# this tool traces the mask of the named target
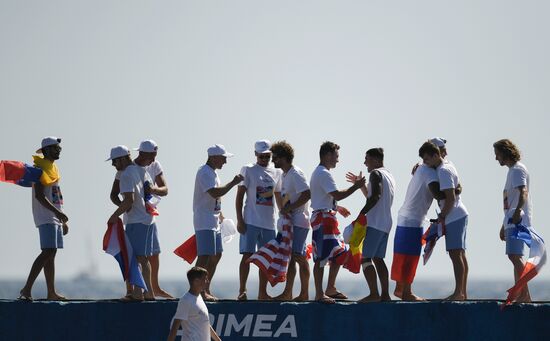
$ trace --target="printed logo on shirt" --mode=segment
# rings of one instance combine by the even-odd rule
[[[59,206],[63,205],[63,197],[59,186],[52,186],[52,203],[57,206]]]
[[[215,199],[214,211],[217,212],[221,211],[221,200],[218,198]]]
[[[503,192],[503,204],[504,210],[508,210],[510,207],[508,199],[507,191],[505,189]]]
[[[273,206],[273,186],[257,186],[256,189],[256,203],[257,205],[266,206]]]

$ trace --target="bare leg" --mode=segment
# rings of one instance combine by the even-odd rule
[[[335,303],[335,300],[329,297],[324,293],[322,285],[324,272],[324,267],[320,267],[320,261],[315,261],[313,270],[315,287],[316,294],[315,295],[315,300],[320,302],[323,303]]]
[[[525,263],[521,255],[510,255],[508,256],[514,267],[514,277],[516,283],[519,279],[525,266]],[[516,302],[521,303],[527,303],[531,302],[531,298],[529,292],[527,284],[522,290]]]
[[[215,257],[213,256],[205,255],[201,255],[197,257],[197,262],[196,260],[195,266],[205,268],[208,272],[210,265],[211,261],[211,257]],[[214,301],[217,299],[209,293],[209,286],[208,284],[208,288],[200,294],[202,295],[204,300],[209,301]],[[209,271],[209,280],[211,279],[211,275]]]
[[[153,291],[155,296],[158,296],[164,298],[171,299],[175,298],[173,296],[162,289],[160,288],[158,276],[159,274],[159,269],[160,265],[159,260],[159,254],[156,254],[149,257],[149,261],[151,268],[151,280]]]
[[[44,274],[46,282],[47,290],[47,300],[63,300],[67,299],[63,296],[58,294],[55,289],[55,253],[44,263]]]
[[[461,301],[466,299],[466,295],[464,291],[463,285],[465,276],[465,265],[463,261],[462,253],[465,251],[461,249],[457,249],[453,250],[449,250],[449,255],[452,261],[455,279],[455,289],[453,293],[445,299],[448,300]]]
[[[377,282],[377,276],[376,271],[371,259],[367,258],[362,260],[362,264],[368,264],[369,265],[364,267],[363,273],[368,285],[370,294],[357,302],[361,303],[377,302],[382,301],[378,291]]]
[[[391,301],[391,298],[389,294],[389,276],[387,267],[383,259],[375,257],[373,261],[375,265],[377,274],[381,284],[381,301]]]
[[[267,278],[264,273],[260,270],[258,270],[259,278],[258,300],[272,300],[272,296],[271,298],[267,293]]]
[[[246,294],[247,290],[246,285],[249,274],[250,268],[250,264],[246,261],[251,257],[252,253],[244,253],[241,260],[239,267],[239,276],[240,284],[239,291],[238,300],[246,300],[247,298]]]
[[[57,249],[43,249],[37,257],[33,263],[26,282],[25,286],[20,290],[20,294],[27,297],[31,297],[33,284],[40,273],[49,259],[56,256]]]
[[[462,261],[464,265],[464,272],[462,290],[463,290],[465,299],[467,299],[467,284],[469,269],[468,262],[465,254],[465,250],[463,250],[461,254],[462,258]]]
[[[306,258],[306,256],[302,255],[295,255],[296,262],[297,262],[300,268],[300,276],[301,288],[299,296],[294,299],[296,301],[305,301],[309,300],[309,283],[310,273],[309,264]]]
[[[292,300],[293,290],[293,286],[295,278],[296,272],[296,259],[294,254],[292,254],[289,263],[287,272],[287,276],[284,290],[281,294],[275,297],[276,300],[284,301],[288,301]]]
[[[404,282],[400,282],[396,281],[396,286],[394,290],[394,296],[399,297],[397,298],[401,298],[403,297],[404,287],[406,285]]]
[[[205,296],[210,300],[218,300],[215,296],[211,294],[210,290],[210,286],[218,264],[221,258],[222,255],[223,254],[219,253],[217,254],[209,257],[207,269],[209,278],[209,282],[206,289],[205,290]]]
[[[144,295],[145,299],[150,300],[154,300],[155,298],[151,282],[151,269],[148,257],[146,256],[136,256],[137,260],[141,267],[143,277],[147,288],[147,291]],[[140,288],[136,286],[134,286],[134,294],[137,294],[137,292],[141,292]]]
[[[338,273],[341,266],[340,265],[335,263],[331,263],[329,269],[329,274],[328,278],[327,287],[325,291],[325,293],[328,297],[333,296],[337,295],[341,297],[338,297],[342,299],[347,299],[347,296],[343,294],[338,291],[335,284]]]

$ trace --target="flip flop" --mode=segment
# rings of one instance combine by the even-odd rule
[[[141,302],[144,300],[140,298],[136,298],[131,295],[127,295],[119,299],[119,301],[124,302]]]
[[[314,300],[317,302],[324,304],[334,304],[335,302],[335,300],[333,298],[329,297],[323,297],[319,299]]]
[[[248,293],[244,292],[240,294],[239,295],[237,298],[238,301],[247,301],[247,294]]]
[[[21,301],[32,302],[34,300],[32,296],[29,296],[21,294],[21,295],[16,299]]]
[[[328,297],[339,300],[345,300],[349,298],[344,294],[338,291],[339,292],[337,292],[333,294],[326,294]]]

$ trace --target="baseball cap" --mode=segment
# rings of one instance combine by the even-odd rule
[[[270,151],[271,146],[271,142],[268,140],[260,140],[256,142],[255,143],[255,152],[259,154],[270,153],[271,153],[271,149]]]
[[[429,141],[434,144],[439,148],[445,148],[447,140],[440,137],[433,137],[435,138],[431,138]]]
[[[225,147],[223,145],[219,144],[215,144],[207,149],[208,156],[220,156],[231,157],[235,155],[227,152]]]
[[[118,146],[111,148],[110,155],[110,157],[104,161],[108,161],[125,156],[129,156],[130,154],[129,148],[123,145],[118,145]]]
[[[44,137],[41,142],[41,147],[35,151],[37,152],[35,153],[42,153],[42,148],[44,148],[52,145],[56,145],[60,143],[61,143],[61,138],[56,137],[52,136],[47,136],[49,137]]]
[[[141,142],[138,148],[135,148],[133,149],[142,152],[146,152],[150,153],[157,152],[158,148],[158,146],[155,141],[151,140],[146,140]]]

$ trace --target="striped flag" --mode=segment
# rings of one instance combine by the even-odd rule
[[[425,244],[423,258],[423,264],[426,265],[432,253],[439,238],[446,234],[445,233],[446,228],[444,223],[439,223],[436,221],[431,223],[427,230],[422,237],[422,244]]]
[[[0,163],[0,181],[19,185],[25,187],[31,187],[33,183],[39,182],[41,177],[43,173],[42,169],[17,161],[2,160]]]
[[[103,250],[108,254],[112,255],[118,262],[122,273],[123,279],[133,285],[140,287],[146,291],[147,291],[143,276],[139,269],[137,261],[133,254],[133,250],[124,230],[122,221],[120,219],[114,224],[109,224],[103,239]]]
[[[270,241],[262,247],[247,260],[247,262],[257,265],[272,286],[274,286],[278,283],[286,281],[287,271],[292,249],[293,229],[290,216],[288,215],[284,215],[280,217],[282,226],[282,231],[278,233],[276,238]]]
[[[351,225],[353,226],[353,230],[350,237],[349,244],[349,254],[346,261],[343,266],[343,267],[347,269],[353,273],[359,273],[361,269],[362,253],[363,243],[366,235],[367,225],[367,219],[366,215],[361,214]]]
[[[320,261],[320,266],[323,267],[330,261],[342,265],[347,261],[349,245],[345,243],[343,237],[338,228],[338,222],[333,211],[314,211],[311,218],[313,251],[314,261]],[[320,249],[322,253],[318,253]]]
[[[518,224],[513,229],[512,238],[518,239],[524,241],[526,245],[530,248],[529,256],[522,273],[520,277],[513,287],[507,290],[508,294],[505,305],[510,304],[517,299],[523,288],[527,285],[528,281],[535,277],[540,271],[546,262],[547,257],[546,253],[544,240],[535,232],[533,228]]]
[[[403,283],[410,284],[413,282],[421,252],[422,246],[422,238],[423,232],[422,227],[408,227],[398,226],[394,238],[394,252],[391,271],[391,279]]]

